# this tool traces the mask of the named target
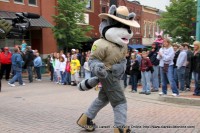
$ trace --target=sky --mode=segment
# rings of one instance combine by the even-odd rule
[[[165,6],[167,5],[168,6],[170,2],[170,0],[136,0],[138,1],[143,5],[153,7],[161,10],[166,11]]]

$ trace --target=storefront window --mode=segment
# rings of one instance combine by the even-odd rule
[[[24,3],[24,0],[14,0],[14,2],[19,3]]]
[[[29,4],[32,5],[37,5],[37,0],[29,0]]]

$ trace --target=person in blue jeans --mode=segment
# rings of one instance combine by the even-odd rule
[[[177,72],[178,76],[179,86],[180,91],[185,91],[185,73],[187,62],[187,52],[184,48],[185,46],[184,42],[179,48],[180,49],[180,53],[177,59],[176,65],[177,67]]]
[[[8,85],[12,86],[13,87],[16,85],[14,84],[16,81],[17,79],[19,83],[19,85],[25,85],[25,84],[22,79],[22,67],[24,63],[24,62],[21,55],[20,56],[19,50],[18,48],[14,48],[14,54],[13,54],[11,59],[12,63],[12,68],[14,72],[15,70],[15,75],[13,77],[8,83]]]
[[[137,59],[136,61],[136,54],[132,53],[134,54],[131,54],[131,57],[130,64],[128,64],[128,66],[130,73],[129,71],[131,83],[131,91],[129,91],[133,93],[137,92],[137,83],[138,77],[137,79],[139,72],[140,74],[139,67],[139,63]]]
[[[169,39],[165,38],[163,42],[163,47],[161,48],[160,49],[158,53],[157,58],[158,59],[160,60],[159,67],[160,65],[160,72],[162,84],[162,92],[159,93],[159,95],[167,95],[167,85],[168,81],[169,81],[172,91],[172,96],[174,96],[175,97],[179,95],[179,90],[178,92],[177,86],[174,79],[173,73],[174,65],[173,67],[174,63],[173,61],[174,57],[174,50]]]
[[[40,58],[38,51],[36,54],[35,52],[36,58],[34,60],[34,67],[37,75],[37,79],[35,80],[40,81],[41,81],[41,71],[42,61],[41,56]]]
[[[139,94],[143,94],[150,95],[151,93],[150,86],[151,88],[151,83],[150,78],[151,80],[151,74],[153,71],[153,66],[149,58],[147,58],[148,55],[146,51],[143,51],[142,54],[142,58],[140,67],[142,78],[142,83],[143,89],[142,87],[142,92],[139,92]]]
[[[155,57],[157,57],[157,54],[159,50],[159,44],[158,42],[154,42],[152,45],[152,49],[149,54],[148,56],[153,66],[153,70],[154,70],[151,77],[152,84],[152,88],[151,92],[158,92],[159,90],[159,76],[158,78],[159,72],[159,60]]]
[[[175,44],[174,42],[173,47],[175,53],[173,61],[174,63],[174,72],[173,73],[175,82],[177,86],[177,88],[179,88],[178,79],[177,68],[176,64],[178,57],[180,53],[179,46],[180,48],[180,45],[176,43]]]

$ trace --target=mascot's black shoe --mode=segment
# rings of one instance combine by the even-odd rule
[[[133,133],[135,132],[130,132],[132,131],[128,128],[122,128],[124,129],[118,128],[114,128],[114,133]]]
[[[96,126],[95,123],[93,123],[92,119],[91,119],[86,116],[87,115],[83,113],[78,120],[77,123],[80,127],[84,128],[89,132],[90,132],[94,131]]]

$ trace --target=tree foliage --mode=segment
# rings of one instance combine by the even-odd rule
[[[162,13],[161,15],[161,19],[159,21],[158,19],[159,27],[160,25],[161,29],[164,29],[165,34],[169,34],[172,38],[178,38],[179,42],[190,42],[191,40],[190,36],[194,35],[195,31],[195,25],[197,9],[197,1],[195,0],[171,0],[171,3],[169,7],[165,7],[167,11]]]
[[[54,35],[57,40],[58,44],[63,47],[72,48],[80,48],[81,46],[81,42],[85,42],[91,38],[87,35],[91,29],[92,31],[92,27],[88,25],[84,25],[84,13],[86,8],[87,1],[85,0],[57,0],[58,4],[58,6],[54,8],[56,8],[58,12],[58,15],[54,16],[53,17],[56,24],[53,28]]]

